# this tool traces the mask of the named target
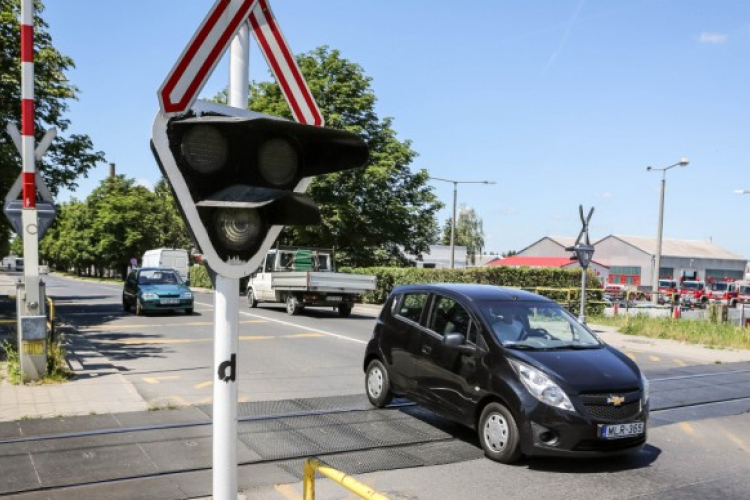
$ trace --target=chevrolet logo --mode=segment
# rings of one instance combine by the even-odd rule
[[[621,396],[611,395],[607,398],[606,403],[611,404],[614,406],[619,406],[625,402],[625,398]]]

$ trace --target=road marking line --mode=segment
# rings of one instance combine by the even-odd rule
[[[280,493],[285,497],[290,500],[302,500],[303,497],[296,493],[290,485],[286,484],[278,484],[274,486],[274,490]]]
[[[200,389],[213,385],[213,381],[206,381],[208,382],[204,382],[194,385],[195,390],[196,389]]]
[[[163,380],[174,380],[179,379],[182,377],[178,375],[174,375],[172,376],[150,377],[144,377],[143,380],[150,384],[158,384]]]
[[[183,344],[192,343],[213,342],[214,338],[198,338],[194,339],[144,339],[122,340],[96,340],[97,343],[112,345],[144,345],[167,344]],[[240,336],[238,340],[267,340],[284,339],[307,338],[318,338],[326,335],[319,333],[302,333],[296,334],[273,336],[262,336],[258,335],[250,336]]]
[[[688,423],[686,422],[681,422],[679,425],[683,432],[689,435],[695,435],[696,433],[695,429]]]
[[[658,362],[660,361],[660,358],[658,356],[650,355],[649,358],[651,361]]]
[[[272,322],[288,326],[292,326],[301,329],[315,332],[338,339],[350,341],[362,344],[367,344],[367,341],[333,333],[318,329],[312,328],[289,322],[261,316],[243,311],[239,311],[240,314],[264,320],[268,322]],[[197,304],[214,307],[210,304],[195,302]]]
[[[342,335],[337,334],[314,328],[306,327],[302,325],[280,320],[269,318],[265,318],[248,312],[240,311],[240,314],[258,318],[265,319],[268,321],[273,322],[287,326],[295,327],[300,329],[318,333],[330,337],[362,344],[367,344],[367,341],[362,340]]]
[[[212,322],[195,322],[191,323],[182,323],[160,324],[136,324],[114,325],[104,325],[93,327],[84,327],[78,328],[78,332],[113,330],[124,329],[147,328],[160,327],[158,328],[171,327],[179,327],[177,328],[192,326],[211,326],[215,324]],[[254,324],[265,323],[268,321],[252,320],[246,320],[244,321],[240,321],[240,324]]]
[[[725,434],[729,439],[731,441],[736,445],[743,451],[748,451],[747,445],[740,438],[733,434],[725,431]]]

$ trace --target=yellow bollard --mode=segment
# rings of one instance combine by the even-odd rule
[[[343,472],[336,469],[316,458],[312,457],[305,461],[303,472],[303,500],[315,500],[315,471],[319,472],[361,498],[368,500],[389,500],[387,497],[373,490],[359,481]]]

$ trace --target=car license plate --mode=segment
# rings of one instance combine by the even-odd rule
[[[342,298],[341,296],[328,296],[326,299],[327,301],[332,302],[339,302],[343,299]]]
[[[599,436],[603,439],[616,439],[636,436],[644,433],[645,427],[643,422],[632,422],[623,424],[605,425],[601,424],[598,426]]]
[[[163,305],[168,305],[179,304],[179,299],[175,299],[172,298],[168,299],[161,299],[160,303]]]

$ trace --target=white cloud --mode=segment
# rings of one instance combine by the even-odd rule
[[[718,44],[726,42],[728,38],[728,35],[720,33],[704,32],[699,35],[698,40],[701,43],[705,43]]]

